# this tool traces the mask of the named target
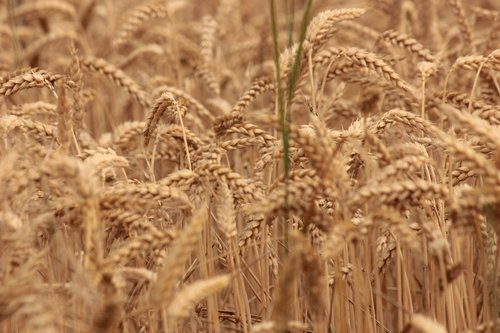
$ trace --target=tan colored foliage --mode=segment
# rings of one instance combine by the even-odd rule
[[[305,1],[276,1],[280,74],[286,94],[289,78],[297,74],[297,84],[289,101],[289,175],[284,174],[285,152],[277,105],[280,88],[275,68],[268,0],[147,0],[7,0],[0,7],[0,333],[330,332],[499,332],[500,280],[497,241],[500,228],[500,2],[492,0],[372,0],[362,1],[314,0],[304,34],[303,53],[297,57],[299,29]]]

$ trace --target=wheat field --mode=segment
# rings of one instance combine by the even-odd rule
[[[0,333],[107,333],[228,332],[257,333],[314,332],[321,333],[368,332],[500,332],[500,279],[497,240],[500,224],[500,3],[496,0],[154,0],[2,0],[0,10]]]

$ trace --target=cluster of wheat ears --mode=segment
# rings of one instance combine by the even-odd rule
[[[500,329],[500,286],[497,235],[500,229],[500,7],[498,0],[283,0],[153,0],[2,0],[0,11],[0,333],[25,333],[312,332],[492,332]]]

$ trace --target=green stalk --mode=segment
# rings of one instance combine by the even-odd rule
[[[290,171],[290,162],[289,157],[290,153],[289,138],[289,124],[291,121],[291,109],[292,101],[298,78],[300,72],[303,49],[303,45],[305,38],[309,19],[309,15],[312,4],[312,0],[307,1],[302,19],[298,49],[294,59],[292,70],[288,77],[288,89],[287,102],[285,105],[285,100],[280,67],[280,55],[278,43],[278,33],[275,0],[270,0],[270,7],[272,31],[273,43],[273,55],[276,71],[276,80],[278,99],[278,110],[280,121],[280,127],[283,145],[283,160],[285,181],[288,180]],[[285,2],[287,14],[289,41],[290,45],[293,40],[292,36],[293,22],[293,7],[290,8],[289,3]],[[285,187],[285,209],[286,219],[288,216],[288,188]],[[285,248],[288,252],[288,228],[285,227]]]
[[[312,0],[307,0],[306,7],[302,18],[300,34],[299,44],[292,69],[291,75],[289,76],[288,89],[288,93],[287,106],[289,111],[291,108],[292,100],[295,89],[300,71],[301,65],[301,61],[303,57],[303,44],[306,36],[307,28],[309,20],[309,15],[312,4]],[[286,112],[289,114],[291,112]]]
[[[289,154],[289,128],[288,124],[291,123],[291,111],[293,95],[295,90],[301,66],[301,61],[303,57],[303,45],[305,38],[309,19],[309,15],[312,4],[312,0],[308,0],[306,4],[305,10],[302,18],[299,42],[299,44],[292,69],[289,76],[287,88],[288,88],[287,95],[286,109],[284,114],[280,113],[280,117],[284,152],[284,169],[285,179],[287,179],[290,171]]]
[[[280,66],[280,55],[278,43],[278,39],[277,22],[275,0],[270,0],[271,23],[272,27],[273,47],[273,56],[275,64],[276,72],[276,80],[278,99],[278,111],[280,119],[280,128],[282,135],[283,146],[284,156],[284,169],[285,177],[288,178],[290,166],[289,163],[289,152],[288,131],[288,127],[286,123],[285,101],[281,75],[280,74],[281,71]],[[286,203],[286,197],[285,200]]]
[[[277,18],[276,15],[275,0],[269,0],[270,8],[272,29],[273,45],[273,55],[276,73],[276,83],[278,110],[280,122],[280,128],[282,136],[283,150],[284,157],[283,157],[285,180],[288,179],[290,166],[289,157],[288,127],[286,121],[284,92],[281,75],[280,62],[280,55],[278,43]],[[284,227],[284,252],[286,256],[288,253],[288,229],[286,225]],[[285,204],[285,221],[288,219],[288,189],[286,184],[285,186],[285,196],[284,200]]]
[[[287,102],[285,106],[284,95],[282,80],[280,73],[278,37],[276,10],[275,0],[270,0],[270,6],[272,30],[273,42],[273,53],[276,70],[276,77],[278,97],[278,111],[280,119],[280,128],[282,135],[284,158],[284,174],[287,179],[290,171],[289,154],[289,133],[288,124],[291,119],[291,109],[292,101],[298,78],[300,72],[303,48],[303,44],[305,39],[309,18],[309,15],[312,4],[312,0],[307,1],[304,13],[302,18],[299,44],[292,69],[288,82],[287,89],[288,87]],[[291,27],[289,21],[289,28]]]

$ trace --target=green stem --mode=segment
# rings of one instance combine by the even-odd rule
[[[277,22],[275,0],[270,0],[270,6],[273,42],[273,55],[275,64],[276,72],[276,80],[278,99],[278,111],[280,119],[280,128],[282,135],[283,146],[284,154],[284,168],[285,176],[287,179],[289,172],[289,161],[288,157],[289,153],[288,130],[286,122],[285,105],[284,94],[281,75],[279,47],[278,44],[278,39]]]
[[[299,41],[299,45],[295,57],[294,62],[291,73],[289,77],[288,87],[287,104],[289,110],[291,107],[293,96],[297,82],[301,67],[301,61],[303,58],[303,46],[306,35],[309,19],[309,15],[312,4],[312,0],[307,0],[306,7],[302,18],[300,36]]]
[[[289,138],[289,124],[291,121],[291,109],[293,96],[301,69],[301,61],[303,57],[303,46],[306,35],[310,12],[312,4],[312,0],[307,1],[302,19],[298,49],[294,59],[292,70],[288,77],[287,92],[287,102],[285,103],[283,84],[281,75],[280,60],[280,55],[278,43],[278,32],[275,0],[270,0],[270,7],[272,31],[273,43],[273,56],[275,65],[276,73],[277,97],[278,109],[283,147],[283,159],[285,182],[288,181],[290,170],[290,161],[289,157],[290,153]],[[292,36],[293,24],[293,0],[291,5],[285,0],[287,16],[288,36],[289,48],[293,40]],[[288,219],[288,186],[285,184],[285,219]],[[285,246],[287,252],[288,250],[288,228],[285,227]]]

